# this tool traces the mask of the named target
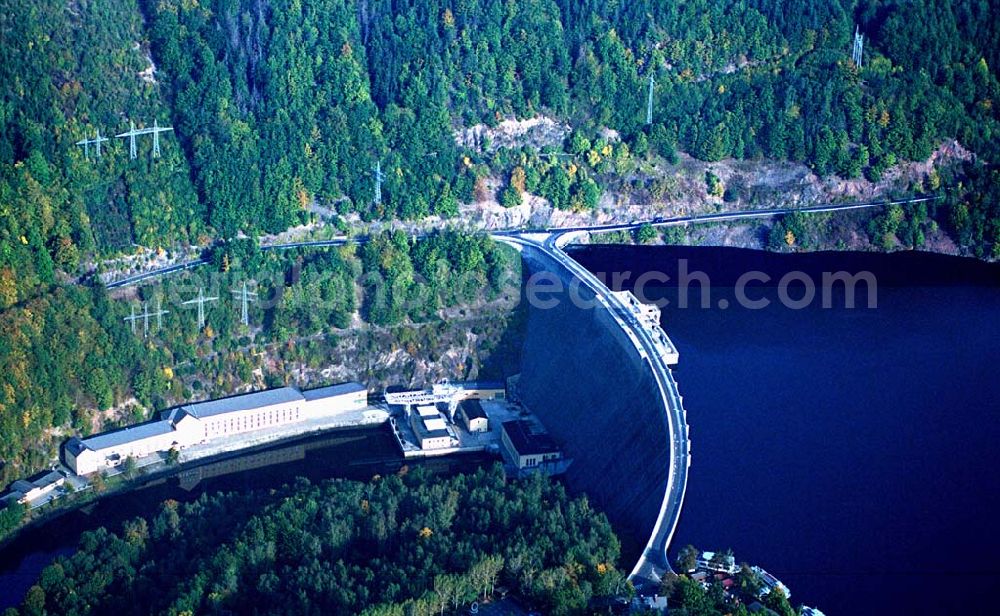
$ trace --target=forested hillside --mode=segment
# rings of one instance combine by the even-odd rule
[[[364,359],[379,349],[354,348],[359,343],[345,335],[356,319],[391,334],[370,339],[373,346],[383,345],[385,354],[404,344],[414,355],[443,352],[436,338],[453,335],[438,311],[455,306],[477,306],[499,301],[506,307],[516,302],[521,278],[513,252],[484,237],[443,232],[416,243],[399,232],[376,237],[358,256],[352,247],[328,250],[261,252],[252,240],[233,241],[215,250],[213,265],[137,288],[136,298],[113,301],[102,287],[63,286],[4,311],[0,326],[0,485],[45,467],[57,456],[58,444],[68,436],[143,421],[156,410],[187,400],[221,397],[250,386],[261,388],[295,382],[284,366],[325,367],[342,362],[355,363],[350,377],[375,386],[389,375],[385,367],[369,365]],[[134,334],[123,319],[144,305],[169,309],[158,328],[155,317],[145,338],[141,319]],[[482,357],[489,357],[507,322],[506,308],[487,315],[496,328],[480,340]],[[196,310],[187,309],[179,303],[194,297],[203,286],[205,294],[221,298],[207,307],[205,328],[198,327]],[[231,294],[248,281],[257,297],[248,307],[249,327],[241,323],[240,307]],[[404,322],[412,332],[400,331]]]
[[[997,181],[988,171],[1000,155],[997,124],[999,21],[990,3],[970,0],[895,2],[831,0],[804,5],[780,0],[665,2],[422,0],[204,0],[110,0],[84,3],[43,0],[25,5],[2,0],[0,68],[0,307],[12,305],[52,283],[58,270],[74,272],[82,255],[128,249],[132,243],[152,247],[250,232],[276,231],[307,219],[306,206],[315,202],[371,219],[456,215],[458,201],[472,201],[477,179],[492,174],[507,180],[520,161],[459,148],[452,135],[457,128],[543,113],[569,122],[579,145],[596,146],[598,129],[611,127],[622,135],[615,160],[685,151],[702,160],[762,157],[806,162],[820,175],[878,178],[897,161],[926,158],[944,138],[956,138],[987,166],[962,171]],[[628,165],[594,170],[607,146],[578,148],[571,160],[550,159],[528,170],[528,186],[562,207],[587,208],[596,204],[594,177],[628,171]],[[966,202],[966,210],[934,212],[972,252],[986,257],[997,252],[998,207],[961,191],[952,202]],[[140,138],[138,160],[128,160],[126,140],[111,138],[100,160],[87,161],[76,140],[126,131],[130,120],[147,127],[155,120],[176,130],[163,136],[163,158],[150,159],[151,138]],[[848,59],[855,26],[867,36],[864,67],[859,71]],[[385,172],[384,200],[375,204],[373,169],[378,160]],[[653,124],[645,125],[647,79],[656,78]]]
[[[592,509],[584,498],[570,499],[561,485],[540,476],[521,482],[507,482],[499,464],[491,469],[447,479],[435,479],[419,470],[400,477],[377,478],[369,483],[332,481],[313,486],[304,480],[269,494],[219,494],[184,505],[168,500],[159,511],[126,523],[118,534],[103,529],[83,535],[78,552],[49,566],[28,593],[20,614],[272,613],[277,614],[363,614],[374,616],[453,613],[504,584],[551,615],[584,613],[591,598],[625,595],[630,591],[623,572],[616,569],[620,545],[604,515]]]
[[[487,195],[486,178],[499,183],[501,204],[516,205],[527,191],[545,198],[557,208],[585,212],[597,207],[603,190],[650,183],[649,169],[669,167],[681,150],[708,162],[724,158],[793,160],[808,164],[817,174],[878,179],[899,160],[924,159],[945,139],[958,139],[977,159],[939,171],[924,189],[943,191],[946,199],[902,217],[891,211],[869,225],[877,244],[920,246],[920,217],[931,216],[971,255],[1000,258],[1000,143],[998,67],[1000,44],[996,7],[982,0],[793,2],[774,0],[708,1],[505,0],[111,0],[0,2],[0,362],[3,476],[30,457],[36,465],[53,427],[90,425],[81,408],[103,408],[134,393],[151,403],[158,388],[178,388],[157,378],[167,361],[121,337],[121,308],[109,309],[100,290],[60,289],[99,258],[137,246],[168,248],[281,230],[309,219],[314,204],[366,220],[458,216],[459,205]],[[384,236],[344,261],[331,257],[325,293],[358,281],[366,292],[356,297],[341,293],[321,318],[302,310],[273,311],[265,327],[269,336],[347,325],[355,310],[376,326],[423,318],[456,299],[446,275],[427,264],[438,258],[493,278],[502,264],[491,249],[463,236],[442,236],[416,248],[404,237]],[[544,150],[457,146],[455,130],[541,114],[569,124],[566,142]],[[127,140],[115,138],[130,123],[175,127],[161,137],[162,157],[153,159],[149,135],[139,138],[137,159],[129,160]],[[865,60],[860,70],[848,58],[856,26],[866,35]],[[170,340],[171,357],[194,360],[199,340]],[[74,144],[99,132],[108,137],[101,159]],[[358,271],[393,281],[392,294],[356,277]],[[653,122],[645,124],[648,77],[655,78]],[[413,282],[418,276],[434,284],[420,310],[408,308],[426,288]],[[385,176],[381,203],[375,200],[374,166],[380,162]],[[235,328],[224,333],[236,349]]]
[[[150,162],[148,138],[137,161],[129,161],[125,142],[112,136],[128,129],[129,118],[143,124],[169,124],[173,112],[163,99],[163,89],[145,72],[151,64],[141,13],[135,0],[71,3],[45,0],[27,3],[4,0],[0,5],[0,299],[0,309],[35,294],[54,282],[54,270],[75,271],[80,257],[94,250],[128,249],[132,243],[155,246],[190,240],[205,227],[204,210],[190,181],[188,164],[180,149],[168,145],[155,163]],[[86,160],[84,148],[72,145],[80,139],[94,137],[97,130],[112,139],[103,144],[101,159]]]

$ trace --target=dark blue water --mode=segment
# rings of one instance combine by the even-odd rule
[[[693,461],[685,507],[670,556],[688,542],[704,549],[732,548],[739,559],[764,566],[792,588],[792,603],[818,606],[829,615],[989,613],[993,601],[992,560],[999,543],[993,519],[1000,503],[1000,424],[994,420],[1000,406],[1000,269],[973,261],[913,253],[778,255],[733,249],[592,247],[574,254],[595,272],[631,271],[634,277],[654,267],[676,279],[678,258],[689,259],[689,270],[704,270],[714,284],[709,309],[677,308],[677,289],[660,286],[649,295],[671,299],[662,321],[682,354],[675,374],[685,399],[693,442]],[[154,510],[163,498],[189,499],[204,490],[255,489],[279,484],[297,475],[367,477],[386,464],[401,465],[389,436],[365,431],[366,438],[316,449],[299,462],[207,479],[189,493],[171,483],[104,500],[91,513],[75,512],[26,533],[0,553],[0,607],[18,602],[27,586],[55,553],[71,551],[80,532],[106,523],[115,529],[123,519]],[[752,286],[748,295],[773,300],[769,309],[740,309],[730,287],[747,268],[766,271],[774,281],[790,270],[802,270],[818,279],[822,271],[871,269],[879,280],[877,309],[822,309],[819,303],[800,311],[781,307],[774,287]],[[833,293],[834,306],[842,306],[842,294]],[[726,310],[717,308],[720,298],[730,302]],[[696,285],[689,304],[698,306]]]
[[[818,606],[829,615],[987,613],[993,599],[992,557],[999,547],[994,517],[1000,503],[1000,424],[995,420],[1000,407],[1000,270],[976,262],[933,255],[771,255],[731,249],[673,249],[596,247],[574,254],[593,271],[645,271],[655,267],[675,276],[677,258],[689,258],[690,268],[704,271],[720,286],[712,289],[711,309],[676,308],[677,289],[659,289],[649,294],[675,300],[664,311],[662,323],[679,348],[681,361],[675,374],[685,400],[691,432],[693,458],[684,510],[670,556],[688,542],[702,549],[733,548],[738,559],[763,566],[784,581],[792,590],[792,603]],[[736,307],[730,284],[747,267],[765,270],[776,279],[791,268],[810,272],[869,269],[879,280],[877,309],[788,309],[778,305],[775,288],[754,287],[750,295],[776,300],[767,310],[749,310]],[[731,303],[725,311],[716,306],[723,297]]]

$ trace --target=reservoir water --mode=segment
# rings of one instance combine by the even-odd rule
[[[685,503],[670,558],[689,542],[702,550],[732,548],[738,558],[764,567],[790,586],[793,606],[804,603],[836,615],[984,613],[993,600],[991,557],[997,550],[995,514],[1000,504],[1000,424],[995,420],[1000,407],[1000,268],[960,258],[917,253],[780,255],[725,248],[647,248],[600,246],[573,251],[573,255],[594,272],[631,272],[633,282],[642,272],[663,271],[671,282],[647,287],[649,299],[669,299],[661,323],[681,351],[675,375],[685,402],[692,441],[692,460]],[[795,310],[781,306],[775,286],[749,285],[747,297],[772,300],[766,309],[740,308],[732,286],[739,276],[750,269],[767,273],[774,282],[794,269],[820,280],[823,271],[872,271],[877,281],[877,307],[869,310],[862,291],[854,309],[843,308],[843,292],[832,293],[832,309],[822,308],[819,291],[813,306]],[[690,283],[687,309],[678,308],[678,262],[686,258],[688,272],[703,271],[712,283],[708,307],[702,310],[700,285]],[[788,295],[800,299],[805,290],[793,286]]]
[[[192,501],[205,492],[264,490],[279,487],[301,476],[315,482],[334,477],[367,481],[377,474],[394,473],[414,461],[404,461],[388,425],[378,427],[335,430],[324,434],[256,449],[249,453],[181,469],[175,474],[155,480],[137,489],[117,495],[110,495],[83,509],[70,512],[36,527],[28,528],[0,552],[0,610],[19,604],[43,568],[59,556],[73,553],[82,532],[104,526],[117,532],[124,521],[140,516],[155,515],[164,500]],[[464,455],[416,462],[438,473],[451,473],[474,469],[492,460],[486,455]]]
[[[1000,504],[1000,425],[993,419],[1000,408],[1000,268],[974,261],[919,253],[779,255],[735,249],[592,246],[572,251],[574,256],[596,273],[631,272],[622,285],[627,288],[644,272],[661,271],[671,279],[646,285],[648,299],[668,299],[661,321],[681,352],[676,375],[689,417],[693,458],[686,499],[671,557],[687,542],[706,550],[732,548],[739,559],[763,566],[792,588],[792,603],[819,606],[827,615],[980,613],[992,602],[991,557],[998,545],[992,517]],[[274,449],[274,460],[243,456],[103,500],[23,533],[0,552],[0,609],[18,603],[41,569],[57,555],[72,551],[81,532],[103,525],[116,530],[125,519],[155,512],[163,499],[191,500],[204,491],[266,489],[300,476],[365,478],[399,469],[404,464],[388,430],[346,430]],[[877,308],[868,309],[863,291],[854,309],[845,308],[843,290],[834,291],[829,310],[819,300],[800,310],[783,307],[775,286],[752,283],[746,295],[771,301],[763,310],[741,307],[733,287],[740,274],[757,269],[775,282],[792,270],[819,281],[824,271],[871,271],[877,281]],[[650,461],[664,458],[658,440],[640,438],[650,430],[627,424],[637,405],[595,404],[593,412],[615,413],[600,426],[620,426],[631,459]],[[680,308],[677,281],[681,259],[689,272],[702,271],[710,280],[708,308],[700,308],[701,290],[696,282],[687,289],[688,308]],[[434,460],[443,473],[474,467],[483,459]],[[629,508],[653,507],[622,486]],[[623,546],[641,545],[647,537],[623,536]],[[622,394],[609,383],[593,390]],[[591,365],[590,379],[606,378]],[[794,285],[789,295],[801,298],[801,289]],[[569,364],[567,356],[546,359]]]

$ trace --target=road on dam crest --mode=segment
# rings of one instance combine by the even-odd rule
[[[619,326],[630,331],[632,340],[636,342],[635,352],[642,356],[644,365],[651,371],[657,385],[663,412],[667,418],[669,439],[670,463],[666,487],[655,524],[643,552],[630,573],[630,578],[640,594],[650,595],[657,592],[663,575],[670,570],[667,550],[679,520],[687,484],[688,468],[690,464],[690,442],[683,403],[671,371],[660,354],[649,332],[630,309],[597,278],[563,251],[561,247],[571,239],[574,233],[526,234],[520,236],[496,235],[495,239],[510,244],[523,252],[530,251],[556,267],[564,269],[588,287],[599,299],[595,309],[605,308],[610,312]]]
[[[644,225],[671,226],[777,216],[797,212],[829,212],[931,201],[938,197],[918,197],[896,201],[815,206],[806,208],[733,211],[702,215],[652,219],[627,223],[559,228],[495,230],[490,232],[494,239],[512,246],[523,253],[527,251],[569,274],[584,284],[599,298],[598,307],[606,309],[620,327],[628,333],[639,356],[654,378],[667,422],[670,466],[665,490],[656,521],[644,550],[630,573],[630,578],[640,594],[649,595],[656,593],[663,575],[671,570],[667,552],[679,520],[686,491],[690,456],[689,430],[682,399],[670,368],[660,354],[650,332],[631,309],[601,281],[562,250],[562,246],[575,237],[593,233],[634,230]],[[209,262],[202,258],[121,279],[107,284],[108,288],[124,287],[157,277],[197,267]],[[368,236],[345,237],[326,240],[296,242],[263,246],[261,250],[280,250],[298,248],[320,248],[367,242]]]

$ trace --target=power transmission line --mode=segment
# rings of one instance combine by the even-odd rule
[[[159,127],[156,119],[154,117],[154,125],[152,129],[153,139],[153,149],[152,156],[156,158],[160,157],[160,153],[159,134],[162,132],[168,132],[174,129],[171,127]]]
[[[156,318],[156,326],[158,331],[162,326],[162,315],[170,313],[162,309],[160,300],[158,298],[157,303],[157,310],[153,312],[148,311],[148,302],[143,302],[142,306],[143,312],[137,315],[133,304],[131,307],[131,315],[122,319],[131,323],[132,334],[136,333],[136,322],[141,319],[143,323],[143,336],[147,338],[149,331],[149,318],[155,316]]]
[[[382,183],[384,179],[381,169],[380,160],[376,162],[376,167],[374,171],[375,185],[374,204],[379,206],[382,202]]]
[[[99,129],[98,129],[94,138],[90,139],[86,138],[79,141],[74,145],[83,145],[85,149],[85,156],[88,161],[90,158],[90,145],[95,145],[96,153],[96,158],[101,158],[101,143],[110,140],[107,138],[101,136]]]
[[[859,70],[862,66],[864,39],[864,35],[859,33],[859,28],[857,25],[854,37],[852,55],[852,59],[855,65]]]
[[[646,125],[652,125],[653,103],[653,92],[655,83],[654,76],[651,71],[649,78],[649,84],[648,93],[647,108],[647,112]]]
[[[242,285],[242,290],[232,290],[231,293],[241,298],[241,319],[244,326],[249,326],[248,303],[251,301],[256,301],[257,293],[248,291],[247,284],[245,280]]]
[[[204,303],[218,300],[218,297],[205,297],[203,293],[203,289],[199,287],[198,297],[181,303],[184,305],[196,304],[198,308],[198,325],[199,329],[203,329],[205,325]]]
[[[173,131],[173,127],[158,127],[158,121],[154,119],[154,125],[151,127],[136,129],[134,122],[130,120],[130,130],[126,132],[116,135],[117,138],[129,138],[129,150],[130,160],[135,160],[137,157],[137,150],[136,137],[142,135],[153,134],[153,142],[152,157],[157,159],[160,155],[159,133]]]

